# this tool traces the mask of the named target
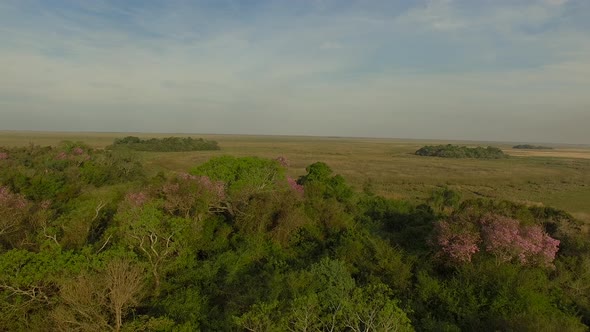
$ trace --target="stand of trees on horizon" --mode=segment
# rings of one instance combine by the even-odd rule
[[[191,137],[168,137],[159,139],[154,138],[143,140],[137,137],[132,136],[128,136],[120,139],[115,139],[113,144],[107,147],[107,149],[115,149],[124,148],[139,151],[170,152],[197,151],[220,150],[217,141],[205,140],[201,138],[195,139]]]
[[[521,145],[517,145],[513,146],[513,149],[554,149],[551,147],[538,145],[522,144]]]
[[[587,331],[590,321],[590,242],[586,226],[562,210],[487,199],[466,199],[446,187],[434,191],[429,199],[419,202],[385,198],[374,194],[369,187],[357,192],[324,162],[312,163],[299,177],[287,177],[287,159],[217,156],[184,172],[150,174],[130,150],[95,150],[81,143],[66,142],[57,147],[0,148],[0,330],[5,331],[578,331]]]
[[[447,144],[448,145],[424,146],[415,152],[416,155],[425,156],[432,156],[446,158],[464,158],[487,159],[499,159],[509,157],[501,149],[489,146],[485,148],[477,146],[479,147],[470,148],[470,147]]]

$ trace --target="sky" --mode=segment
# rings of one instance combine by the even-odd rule
[[[176,0],[0,0],[0,130],[88,131],[347,136],[590,144],[590,1],[586,0],[224,0],[181,1]]]

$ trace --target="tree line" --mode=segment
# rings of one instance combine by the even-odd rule
[[[521,145],[517,145],[513,146],[513,149],[553,149],[552,147],[537,145],[523,144],[519,144]]]
[[[415,154],[421,156],[431,156],[447,158],[465,158],[488,159],[499,159],[508,157],[501,149],[489,146],[484,148],[479,146],[471,148],[470,147],[447,144],[448,145],[425,146],[416,151]]]
[[[113,144],[108,146],[107,149],[127,149],[141,151],[166,152],[198,151],[219,150],[220,148],[216,141],[209,140],[205,140],[201,138],[196,139],[191,137],[180,137],[152,138],[143,140],[137,137],[132,136],[128,136],[124,138],[114,140]]]

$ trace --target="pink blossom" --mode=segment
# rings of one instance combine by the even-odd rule
[[[148,195],[146,193],[142,192],[139,192],[135,193],[128,193],[126,196],[126,200],[132,204],[134,206],[139,207],[144,205],[149,199]]]
[[[541,265],[550,266],[554,259],[559,248],[560,241],[552,238],[542,230],[541,226],[537,225],[522,227],[520,232],[521,240],[518,244],[520,246],[521,252],[519,256],[521,263],[525,264],[529,263],[533,264],[537,263]]]
[[[167,195],[175,194],[179,192],[180,186],[178,183],[166,183],[168,184],[164,184],[162,188],[163,193]]]
[[[202,186],[206,188],[210,188],[213,186],[213,182],[209,177],[205,176],[199,176],[201,177],[196,177],[193,179],[198,181],[197,182]]]
[[[193,181],[199,184],[201,188],[209,192],[214,194],[219,201],[225,199],[225,186],[224,182],[220,181],[212,181],[209,177],[205,176],[199,176],[193,175],[186,173],[181,173],[177,176],[181,179],[187,181]]]
[[[0,187],[0,202],[5,201],[9,198],[11,194],[10,190],[6,187],[2,187],[4,186]]]
[[[14,204],[15,207],[19,209],[24,209],[27,205],[27,201],[23,197],[19,195],[20,196],[16,196],[13,204]]]
[[[484,240],[484,245],[487,252],[491,253],[504,262],[509,261],[520,252],[515,243],[520,242],[522,240],[519,234],[519,222],[516,220],[501,216],[497,216],[487,215],[480,220],[480,224],[482,225],[482,233]]]
[[[492,254],[502,261],[506,262],[511,261],[517,261],[522,264],[526,264],[547,266],[551,266],[559,247],[559,240],[553,239],[544,231],[540,225],[532,225],[522,226],[517,220],[502,216],[490,215],[486,215],[479,221],[482,226],[482,234],[486,251]]]
[[[478,233],[463,225],[457,224],[452,225],[448,222],[442,221],[437,224],[437,243],[440,247],[443,254],[449,257],[453,261],[462,263],[471,261],[473,255],[479,251],[478,243],[480,242],[480,237]]]
[[[178,175],[179,178],[183,180],[196,180],[197,178],[197,177],[188,173],[184,173],[184,172]]]
[[[57,160],[63,160],[67,159],[68,156],[67,155],[65,152],[60,152],[56,157]]]
[[[82,148],[78,147],[77,147],[73,149],[72,152],[75,155],[80,155],[84,153],[84,150]]]
[[[220,181],[212,181],[209,177],[192,175],[185,173],[179,173],[175,182],[163,184],[161,191],[165,199],[164,204],[164,208],[171,213],[179,213],[188,216],[196,211],[200,208],[202,203],[212,206],[225,199],[225,184]]]
[[[201,176],[198,178],[198,182],[207,190],[214,194],[218,200],[223,200],[225,197],[225,184],[221,181],[212,181],[209,177],[205,176]]]
[[[22,210],[26,208],[28,204],[28,202],[24,196],[19,194],[15,194],[10,191],[7,187],[0,187],[0,207],[4,207],[8,209],[12,209],[16,208],[17,209]]]
[[[0,223],[2,224],[3,232],[9,233],[17,231],[29,214],[28,209],[30,205],[29,201],[22,195],[13,193],[6,187],[0,187]]]
[[[436,227],[436,244],[441,249],[441,254],[456,262],[469,262],[474,254],[482,250],[496,257],[499,262],[517,262],[524,265],[537,265],[551,267],[559,247],[559,241],[550,237],[540,225],[522,225],[518,220],[499,215],[488,214],[476,221],[462,220],[440,221]]]
[[[8,159],[9,156],[8,153],[4,152],[0,152],[0,160],[4,160]]]
[[[304,194],[304,187],[296,182],[296,180],[290,177],[287,177],[287,181],[291,189],[298,193],[302,195]]]
[[[545,234],[543,240],[543,249],[540,253],[540,257],[541,261],[547,265],[550,265],[555,259],[557,253],[559,249],[560,241],[556,239],[550,237],[549,235]]]

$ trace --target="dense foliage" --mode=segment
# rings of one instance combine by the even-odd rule
[[[154,138],[143,140],[137,137],[132,136],[128,136],[121,139],[115,139],[114,143],[106,148],[109,149],[122,149],[120,148],[142,151],[174,152],[193,151],[219,150],[220,149],[216,141],[205,140],[201,138],[197,139],[190,137],[168,137],[159,139]]]
[[[448,188],[437,189],[423,205],[356,192],[325,163],[314,163],[297,179],[285,176],[286,159],[218,157],[191,169],[189,173],[159,174],[148,179],[132,155],[120,155],[112,151],[96,151],[78,143],[66,143],[57,148],[1,149],[0,171],[0,330],[15,331],[75,330],[80,331],[274,331],[586,331],[590,322],[590,243],[583,225],[565,212],[545,207],[529,207],[505,201],[465,200]]]
[[[517,145],[513,146],[513,149],[554,149],[551,147],[537,145],[523,144],[522,144],[521,145]]]
[[[479,147],[470,148],[470,147],[447,144],[448,145],[429,146],[425,146],[416,151],[415,154],[422,156],[433,156],[447,158],[465,158],[488,159],[495,159],[506,158],[507,156],[501,149],[489,146],[485,148],[477,146]]]

